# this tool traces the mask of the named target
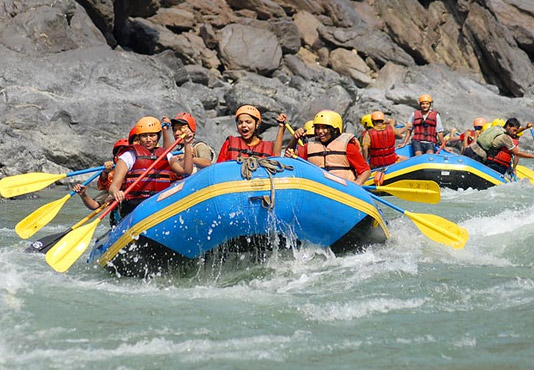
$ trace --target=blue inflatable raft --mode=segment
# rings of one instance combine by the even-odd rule
[[[437,183],[442,187],[454,189],[454,190],[471,188],[481,190],[497,185],[506,184],[512,180],[485,165],[470,158],[454,153],[442,151],[438,154],[426,154],[419,156],[413,156],[413,151],[410,145],[396,151],[400,155],[410,157],[406,160],[386,167],[380,170],[384,172],[384,186],[399,180],[431,180]],[[365,185],[372,185],[374,181],[375,172],[373,172]]]
[[[124,275],[146,275],[146,271],[166,269],[172,263],[198,259],[223,246],[229,246],[233,251],[246,252],[253,248],[273,247],[270,240],[273,235],[283,238],[290,238],[299,244],[308,243],[322,247],[331,247],[334,252],[357,251],[369,244],[385,241],[389,235],[384,218],[370,195],[360,186],[333,175],[305,161],[288,158],[269,158],[269,164],[274,164],[278,171],[267,171],[267,166],[248,171],[250,179],[246,178],[243,164],[233,161],[212,165],[146,200],[96,243],[88,260]]]

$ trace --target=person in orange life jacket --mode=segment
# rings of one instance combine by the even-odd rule
[[[430,154],[435,153],[436,139],[436,135],[438,136],[440,143],[444,146],[443,128],[439,112],[435,111],[431,108],[433,101],[431,96],[427,94],[424,94],[419,97],[420,110],[415,110],[410,117],[408,122],[412,124],[411,133],[407,134],[401,147],[406,145],[413,132],[412,145],[415,155]]]
[[[359,185],[363,185],[370,175],[371,171],[369,166],[362,156],[359,143],[352,134],[343,133],[343,125],[341,116],[336,112],[329,110],[323,110],[316,114],[313,121],[315,134],[315,140],[309,141],[299,153],[299,157],[303,158],[333,174],[352,181]],[[295,131],[295,138],[298,139],[305,135],[305,131],[301,127]]]
[[[520,127],[519,121],[515,118],[511,118],[506,121],[504,127],[496,126],[489,128],[479,135],[476,141],[464,151],[464,155],[480,162],[502,174],[513,171],[511,167],[512,155],[525,158],[534,158],[534,154],[521,152],[517,144],[514,140]]]
[[[371,168],[375,168],[387,166],[406,159],[408,158],[404,156],[400,156],[395,153],[395,145],[396,131],[391,124],[386,124],[385,119],[385,115],[380,111],[376,111],[371,114],[371,116],[373,127],[367,131],[366,131],[362,140],[362,152],[364,159],[369,161]]]
[[[217,163],[236,159],[240,156],[248,157],[253,156],[262,157],[279,156],[281,151],[283,136],[285,129],[284,121],[287,121],[287,116],[282,114],[277,117],[279,125],[278,133],[274,142],[264,141],[258,136],[258,130],[262,121],[261,114],[256,107],[249,105],[244,105],[237,110],[235,116],[237,130],[240,135],[239,137],[233,136],[229,136],[223,144],[219,152]]]
[[[191,143],[194,135],[188,130],[184,140],[184,160],[182,166],[177,159],[169,153],[166,158],[159,162],[149,175],[144,177],[127,195],[123,192],[166,150],[157,146],[162,130],[160,121],[153,117],[143,117],[137,123],[137,134],[140,144],[131,146],[119,156],[115,169],[113,181],[109,189],[109,194],[116,200],[121,203],[119,211],[121,218],[132,211],[143,200],[168,187],[171,183],[173,173],[183,177],[192,173],[193,167]]]
[[[178,140],[186,131],[188,128],[195,136],[197,126],[196,121],[192,115],[185,112],[180,112],[172,120],[167,117],[163,117],[162,122],[162,127],[169,123],[172,130],[175,139]],[[208,166],[215,162],[215,152],[209,145],[201,141],[193,141],[192,145],[193,153],[193,164],[194,166],[193,173],[195,173],[199,170]],[[172,145],[172,141],[171,136],[168,130],[163,129],[163,147],[167,148]],[[177,157],[181,160],[183,159],[183,154]],[[177,149],[181,149],[182,145],[178,145]]]

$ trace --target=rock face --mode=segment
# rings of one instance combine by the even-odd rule
[[[262,112],[265,124],[261,128],[265,139],[274,139],[276,128],[274,119],[279,112],[286,112],[294,126],[300,126],[321,109],[333,109],[342,114],[347,132],[358,132],[360,116],[379,109],[402,122],[408,118],[422,93],[431,93],[446,127],[469,128],[475,117],[498,118],[518,117],[523,123],[532,119],[534,104],[534,2],[517,0],[441,1],[394,0],[388,1],[308,0],[4,0],[0,8],[0,176],[36,171],[55,172],[73,170],[99,165],[110,158],[113,142],[126,135],[135,122],[144,115],[171,116],[181,111],[190,111],[198,120],[198,139],[206,141],[218,149],[226,136],[235,133],[233,114],[241,104],[255,104]],[[527,135],[523,136],[521,145],[530,145]]]

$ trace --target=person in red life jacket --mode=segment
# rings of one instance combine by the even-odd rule
[[[113,181],[109,189],[109,193],[113,198],[121,203],[119,211],[121,218],[132,211],[141,201],[166,188],[171,184],[173,173],[179,176],[185,176],[192,173],[193,167],[191,143],[193,139],[193,135],[189,130],[184,139],[184,160],[182,166],[177,159],[169,153],[166,158],[160,161],[126,196],[124,192],[166,149],[157,146],[162,130],[160,121],[156,118],[147,116],[140,119],[137,123],[137,135],[139,139],[139,144],[133,144],[119,156],[114,172]]]
[[[314,125],[315,139],[305,144],[303,150],[299,151],[299,157],[303,158],[333,174],[352,181],[361,186],[368,178],[371,172],[370,167],[364,159],[360,151],[360,146],[353,134],[343,133],[343,128],[342,117],[336,112],[329,110],[323,110],[316,114],[313,121]],[[305,135],[305,131],[301,127],[295,131],[295,138],[298,139]]]
[[[193,173],[214,163],[215,163],[216,152],[205,142],[195,140],[192,142],[193,156],[193,164],[194,166]],[[197,127],[195,118],[190,113],[182,112],[176,115],[172,120],[167,117],[163,117],[162,122],[169,122],[171,126],[173,135],[176,141],[186,132],[188,128],[195,136]],[[167,148],[172,145],[172,140],[169,130],[163,130],[163,147]],[[178,145],[177,150],[183,149],[183,145]],[[183,160],[183,155],[178,156],[179,160]]]
[[[525,158],[534,158],[534,154],[521,152],[517,144],[517,133],[521,126],[519,121],[515,118],[511,118],[506,121],[504,127],[498,126],[491,127],[480,134],[475,142],[464,151],[464,155],[476,160],[480,162],[502,174],[509,172],[514,172],[511,166],[512,160],[512,155]]]
[[[390,124],[386,124],[384,112],[376,111],[371,114],[371,118],[373,127],[366,131],[362,140],[362,153],[365,160],[368,160],[371,168],[375,168],[387,166],[400,161],[407,159],[407,157],[397,155],[395,152],[396,129]]]
[[[474,119],[473,124],[473,130],[468,130],[462,133],[458,138],[458,139],[462,144],[461,154],[465,153],[465,149],[469,146],[474,142],[475,142],[482,130],[482,129],[487,122],[485,118],[479,117]]]
[[[438,136],[440,144],[444,146],[443,128],[439,112],[433,110],[432,107],[433,101],[431,96],[427,94],[424,94],[419,97],[420,110],[415,110],[409,118],[408,123],[412,124],[411,133],[407,134],[401,146],[406,146],[411,135],[412,137],[412,147],[416,156],[424,154],[430,154],[435,153],[437,140],[435,136]]]
[[[113,179],[113,168],[117,161],[120,154],[130,145],[128,139],[122,138],[115,143],[112,151],[113,157],[113,161],[106,161],[104,164],[105,168],[101,174],[98,179],[97,186],[98,189],[104,191],[108,191]]]
[[[287,116],[283,113],[276,118],[279,125],[278,133],[274,142],[264,141],[258,136],[258,130],[262,121],[261,114],[257,108],[251,105],[242,105],[236,112],[235,117],[237,130],[240,135],[239,137],[233,136],[229,136],[225,141],[219,152],[217,163],[226,161],[235,160],[241,156],[249,157],[252,156],[262,157],[279,156],[281,151],[283,136],[285,129],[284,123],[287,121]]]
[[[292,136],[287,146],[285,151],[284,156],[288,157],[292,157],[297,152],[303,148],[299,143],[299,141],[294,137],[296,136]],[[306,135],[300,139],[300,141],[303,145],[308,142],[311,138],[315,137],[315,133],[313,125],[313,120],[308,120],[304,125],[303,129]],[[297,149],[290,149],[295,148]]]
[[[113,151],[114,161],[106,161],[104,164],[106,168],[99,177],[97,188],[102,191],[93,199],[87,192],[87,188],[83,184],[79,184],[74,185],[73,189],[80,197],[85,206],[91,210],[95,210],[108,201],[109,194],[108,189],[112,182],[113,174],[113,166],[116,162],[120,153],[129,146],[128,139],[120,139],[114,144]],[[117,222],[116,216],[113,211],[110,215],[110,225],[113,227]]]

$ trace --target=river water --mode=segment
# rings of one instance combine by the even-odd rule
[[[164,276],[146,280],[115,277],[81,259],[65,274],[56,273],[45,263],[43,255],[22,252],[29,242],[20,240],[13,230],[16,223],[39,206],[64,196],[68,189],[61,187],[39,191],[40,199],[0,200],[0,369],[307,369],[312,368],[361,369],[501,369],[532,368],[534,361],[534,189],[525,181],[483,190],[443,191],[440,205],[409,203],[388,196],[389,201],[412,212],[438,214],[468,229],[471,237],[463,250],[457,250],[436,244],[422,235],[410,219],[383,206],[392,236],[385,244],[371,246],[365,253],[334,256],[318,251],[296,252],[274,257],[265,264],[236,269],[225,265],[210,269],[200,268],[192,277]],[[75,195],[64,207],[56,219],[37,234],[34,239],[65,230],[89,213]],[[107,222],[102,222],[96,234],[104,233]]]

